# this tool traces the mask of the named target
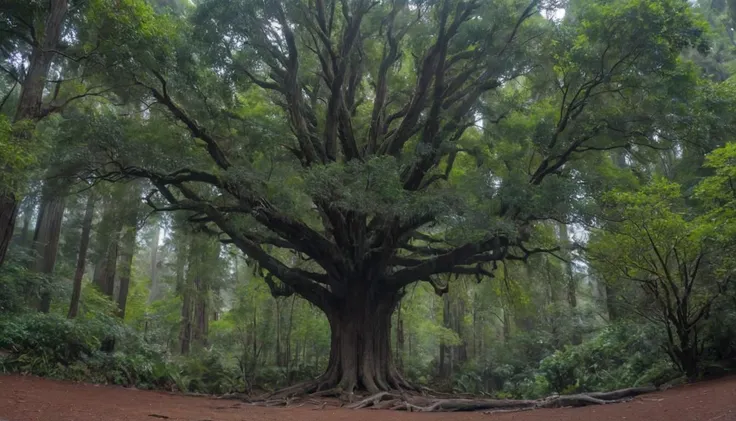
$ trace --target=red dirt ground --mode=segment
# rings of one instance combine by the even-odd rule
[[[298,408],[267,408],[250,406],[236,401],[174,395],[161,392],[142,391],[110,386],[102,386],[55,381],[36,377],[0,376],[0,420],[5,421],[255,421],[469,421],[475,420],[496,421],[676,421],[736,421],[736,377],[684,386],[643,396],[626,403],[580,408],[554,409],[499,414],[467,413],[413,413],[390,411]]]

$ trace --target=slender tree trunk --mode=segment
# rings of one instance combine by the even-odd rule
[[[401,312],[401,303],[397,307],[397,318],[396,351],[396,355],[395,359],[397,367],[401,370],[403,367],[403,357],[405,345],[404,329],[404,325],[403,318]]]
[[[32,217],[36,207],[35,200],[35,195],[32,193],[28,193],[20,203],[18,208],[15,225],[22,221],[20,234],[16,236],[14,240],[11,242],[11,246],[16,245],[21,248],[29,248],[32,244]]]
[[[209,323],[209,315],[207,301],[208,303],[209,290],[206,286],[205,282],[201,277],[197,277],[194,282],[196,293],[194,301],[194,320],[192,324],[193,330],[192,340],[200,346],[206,346],[207,342]]]
[[[280,300],[277,298],[275,298],[275,303],[276,331],[275,354],[275,366],[281,366],[282,361],[281,360],[281,317]]]
[[[113,297],[117,262],[119,250],[119,244],[122,227],[122,223],[117,216],[114,208],[115,204],[108,198],[100,225],[103,227],[98,234],[97,247],[98,245],[97,257],[93,275],[93,282],[103,294],[112,299]]]
[[[77,317],[81,294],[83,278],[86,266],[87,254],[90,240],[90,236],[94,212],[95,199],[93,193],[88,194],[82,226],[82,231],[79,248],[77,261],[73,283],[73,288],[68,317],[73,318]]]
[[[58,247],[65,205],[66,183],[53,181],[45,186],[41,202],[40,209],[33,240],[33,248],[35,259],[32,268],[35,272],[49,275],[53,273],[58,252]],[[51,305],[51,291],[47,290],[42,291],[39,311],[48,313]]]
[[[295,304],[296,296],[293,296],[291,301],[289,317],[289,322],[286,335],[285,341],[286,347],[286,351],[284,357],[284,365],[289,373],[290,366],[291,360],[291,336],[293,325],[294,306]]]
[[[32,208],[23,211],[23,225],[21,233],[19,237],[19,242],[18,242],[21,247],[26,247],[29,245],[30,235],[31,230],[30,230],[32,215]]]
[[[20,96],[14,119],[14,123],[26,119],[37,119],[43,117],[41,108],[46,79],[55,51],[60,39],[62,26],[67,9],[67,0],[49,0],[50,9],[45,22],[43,38],[34,45],[32,51],[27,72],[22,84]],[[0,185],[0,266],[4,262],[13,233],[18,205],[17,197],[14,191],[14,185],[2,189]],[[12,171],[13,169],[6,166],[2,171]],[[28,138],[27,133],[21,135]]]
[[[9,245],[13,234],[18,206],[17,205],[17,197],[11,192],[3,193],[5,194],[0,193],[0,266],[4,262]]]
[[[467,343],[464,337],[464,322],[466,311],[466,304],[465,297],[461,296],[455,298],[455,304],[453,307],[454,312],[453,317],[453,329],[462,342],[453,349],[453,354],[456,358],[457,363],[461,364],[466,362],[468,358]],[[451,376],[454,371],[451,369]]]
[[[97,238],[96,262],[93,274],[93,283],[99,290],[103,294],[111,300],[114,300],[115,280],[117,269],[117,263],[120,250],[120,239],[123,228],[123,221],[118,212],[117,213],[118,204],[115,197],[106,198],[102,219],[100,222]],[[115,344],[115,338],[111,336],[104,339],[101,348],[102,352],[113,352]]]
[[[124,232],[121,241],[121,247],[119,267],[119,276],[120,286],[117,303],[118,303],[119,318],[124,319],[129,291],[131,276],[133,259],[135,254],[136,242],[136,237],[137,231],[135,217],[129,222],[134,222],[134,225],[128,225],[124,228]]]
[[[193,299],[191,291],[185,291],[182,300],[182,308],[181,315],[182,319],[181,323],[180,342],[180,351],[182,355],[186,355],[190,352],[192,339],[192,304]]]
[[[148,301],[149,304],[158,299],[159,295],[158,274],[158,251],[161,232],[161,228],[156,224],[155,231],[153,241],[151,248],[150,276],[151,282],[151,286]]]
[[[446,360],[449,352],[448,347],[442,340],[440,343],[439,357],[438,372],[438,376],[441,378],[447,378],[449,373]],[[450,329],[451,327],[450,300],[449,294],[442,295],[443,305],[443,327]]]
[[[501,310],[503,310],[503,335],[504,343],[507,343],[511,338],[511,324],[510,311],[505,307]]]

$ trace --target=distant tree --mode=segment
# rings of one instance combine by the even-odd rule
[[[715,227],[710,221],[700,218],[689,220],[685,218],[680,186],[660,179],[634,193],[614,192],[607,199],[612,208],[610,216],[620,222],[610,225],[592,241],[590,254],[597,269],[610,279],[632,283],[641,290],[642,295],[631,303],[630,309],[640,316],[663,326],[667,335],[666,351],[675,365],[691,378],[698,376],[705,338],[703,326],[715,301],[720,298],[736,274],[736,269],[730,256],[736,244],[731,240],[726,250],[722,248],[726,244],[716,241]]]

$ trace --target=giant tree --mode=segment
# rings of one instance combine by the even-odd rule
[[[686,89],[689,75],[678,68],[681,49],[700,43],[701,26],[684,0],[588,1],[569,8],[563,20],[546,19],[542,12],[559,6],[537,0],[439,0],[435,1],[391,0],[211,0],[202,2],[187,20],[161,15],[135,0],[100,6],[96,18],[119,48],[99,49],[113,80],[129,80],[136,88],[125,91],[125,99],[145,102],[150,118],[116,140],[112,134],[101,142],[95,174],[104,178],[139,177],[149,179],[156,188],[146,199],[158,211],[184,211],[226,243],[234,244],[262,269],[274,295],[298,294],[326,313],[332,332],[330,360],[325,374],[305,389],[332,388],[348,393],[357,387],[371,391],[410,387],[394,367],[389,347],[391,316],[407,286],[417,282],[430,282],[439,294],[447,292],[447,273],[491,277],[496,263],[554,249],[556,245],[537,236],[537,222],[571,214],[570,207],[586,199],[580,188],[587,180],[579,165],[592,151],[662,143],[662,120],[676,111],[673,79]]]

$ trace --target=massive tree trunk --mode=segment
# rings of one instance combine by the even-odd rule
[[[29,67],[22,84],[20,96],[14,119],[14,123],[26,119],[37,119],[43,117],[42,108],[43,93],[45,86],[46,78],[60,38],[63,21],[68,7],[67,0],[51,0],[49,13],[46,18],[43,38],[34,44],[29,61]],[[3,263],[14,231],[18,202],[13,186],[9,186],[9,188],[0,190],[0,266]],[[12,168],[4,167],[1,171],[12,171]]]
[[[53,273],[58,252],[58,247],[65,204],[66,187],[65,183],[52,182],[45,186],[38,217],[33,242],[33,249],[36,258],[31,268],[36,272],[49,275]],[[48,314],[51,304],[51,292],[47,289],[42,292],[38,310]]]
[[[86,266],[87,254],[89,246],[91,229],[94,213],[95,198],[93,194],[89,192],[85,208],[85,213],[83,219],[82,230],[76,266],[73,284],[73,288],[68,315],[68,318],[75,318],[78,313],[80,297],[81,297],[82,282]]]
[[[355,288],[342,300],[336,300],[325,305],[324,309],[331,327],[331,348],[327,371],[318,381],[317,389],[336,388],[342,393],[348,394],[357,388],[373,393],[384,390],[413,388],[401,376],[394,365],[390,346],[391,318],[401,296],[397,293],[379,293],[368,288],[362,289]]]

